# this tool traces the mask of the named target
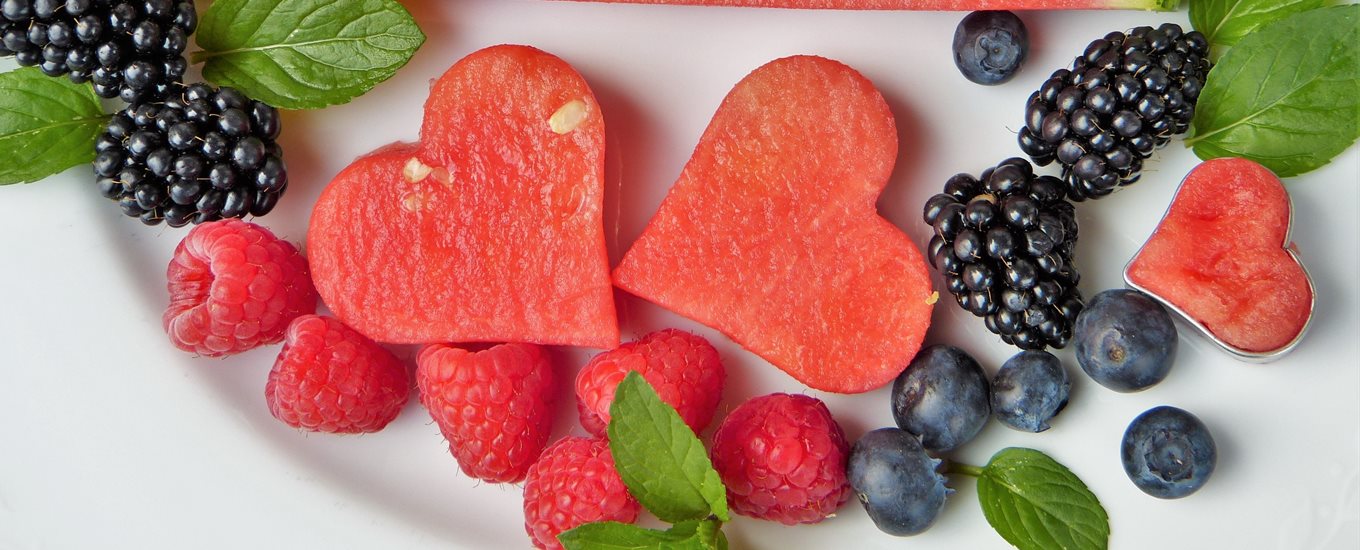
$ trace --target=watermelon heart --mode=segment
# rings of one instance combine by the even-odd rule
[[[894,118],[880,94],[866,78],[841,63],[817,57],[801,56],[776,60],[761,67],[740,81],[722,102],[691,157],[660,208],[614,272],[615,283],[623,289],[718,330],[812,388],[843,393],[863,392],[886,384],[908,365],[924,338],[935,297],[922,255],[905,234],[877,214],[874,204],[889,178],[898,152]]]
[[[1288,194],[1278,178],[1265,167],[1246,159],[1226,158],[1203,162],[1187,175],[1158,227],[1124,270],[1127,285],[1155,297],[1225,349],[1248,361],[1272,360],[1297,345],[1311,318],[1315,299],[1314,288],[1303,265],[1289,241],[1292,209]]]
[[[613,348],[619,341],[602,220],[604,122],[597,102],[583,78],[566,61],[525,46],[494,46],[464,57],[434,83],[425,106],[420,143],[390,146],[355,161],[335,177],[314,206],[306,245],[317,289],[331,311],[349,325],[375,340],[392,343],[507,341]]]

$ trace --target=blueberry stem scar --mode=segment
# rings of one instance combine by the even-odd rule
[[[984,468],[963,463],[948,461],[944,470],[946,474],[959,474],[975,478],[979,477],[983,474]]]

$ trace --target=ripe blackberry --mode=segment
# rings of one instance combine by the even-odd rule
[[[1210,68],[1207,40],[1197,30],[1185,34],[1179,25],[1167,23],[1155,29],[1145,26],[1123,32],[1113,32],[1090,43],[1069,69],[1058,69],[1027,101],[1025,124],[1018,136],[1020,148],[1042,167],[1056,159],[1062,166],[1067,196],[1075,201],[1106,196],[1117,187],[1137,182],[1143,161],[1175,135],[1186,132],[1193,118],[1196,102]]]
[[[281,121],[274,107],[250,99],[230,87],[216,89],[202,83],[186,86],[176,85],[165,99],[134,104],[113,115],[103,134],[97,139],[94,169],[102,195],[118,202],[125,213],[153,226],[163,220],[173,227],[219,219],[263,215],[271,211],[287,187],[287,176],[280,147],[276,143]]]
[[[48,76],[67,75],[75,83],[92,82],[95,92],[103,98],[119,97],[129,103],[162,96],[171,84],[181,81],[188,64],[182,55],[197,24],[197,16],[193,2],[170,0],[2,0],[0,9],[0,56],[14,55],[21,66],[37,66]]]
[[[1071,339],[1073,322],[1084,305],[1077,287],[1080,277],[1072,258],[1078,235],[1074,206],[1064,199],[1063,182],[1054,176],[1035,176],[1030,162],[1012,157],[984,171],[979,179],[967,174],[957,174],[946,182],[944,192],[931,197],[924,207],[924,220],[935,229],[928,248],[931,264],[943,274],[948,289],[962,308],[984,319],[988,329],[1007,343],[1025,349],[1064,348]]]

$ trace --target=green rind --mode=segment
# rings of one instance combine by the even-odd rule
[[[1240,40],[1208,74],[1193,123],[1194,135],[1185,141],[1201,159],[1235,156],[1257,161],[1282,177],[1298,175],[1323,166],[1360,138],[1360,6],[1355,4],[1297,13],[1266,25]]]
[[[236,87],[247,95],[284,109],[313,109],[348,102],[389,78],[406,63],[424,42],[425,37],[409,13],[395,0],[219,0],[205,13],[196,38],[203,51],[193,54],[195,62],[204,61],[203,76],[215,84]]]
[[[1039,451],[1021,448],[1007,448],[995,454],[977,480],[978,498],[987,521],[1006,541],[1022,550],[1103,550],[1108,548],[1110,530],[1108,516],[1096,497],[1079,478],[1064,466]]]
[[[34,182],[72,167],[91,162],[94,157],[94,143],[109,119],[90,86],[74,84],[65,79],[50,78],[31,67],[0,74],[0,185]]]
[[[704,519],[712,516],[724,521],[729,520],[726,502],[726,491],[702,444],[673,408],[663,402],[641,375],[630,371],[617,388],[610,410],[611,420],[607,428],[611,450],[617,470],[631,493],[645,508],[662,520],[674,523]]]

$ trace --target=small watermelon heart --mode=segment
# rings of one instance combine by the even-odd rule
[[[433,84],[425,109],[420,143],[389,146],[356,161],[335,177],[314,206],[308,234],[308,256],[318,291],[335,316],[372,339],[388,343],[519,342],[613,348],[619,341],[602,220],[604,123],[598,103],[583,78],[565,61],[531,47],[506,45],[479,50],[459,61]]]
[[[1284,186],[1272,172],[1255,162],[1235,157],[1204,161],[1186,176],[1160,224],[1125,269],[1126,284],[1158,299],[1215,342],[1241,359],[1260,362],[1275,359],[1298,344],[1311,318],[1315,299],[1314,287],[1289,238],[1293,209]]]
[[[656,214],[615,271],[615,283],[623,289],[718,330],[811,388],[842,393],[862,392],[887,384],[908,365],[922,342],[936,297],[921,253],[904,233],[876,213],[875,202],[888,180],[897,156],[897,133],[891,112],[871,82],[849,67],[825,58],[802,56],[776,60],[761,67],[740,81],[722,102],[686,166]]]

